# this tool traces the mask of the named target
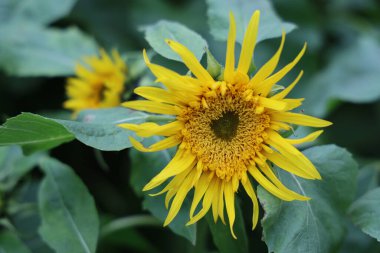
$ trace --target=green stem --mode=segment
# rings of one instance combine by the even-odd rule
[[[99,149],[94,149],[94,152],[95,158],[99,165],[104,171],[108,172],[110,169],[110,168],[106,162],[102,154],[102,151],[98,150]]]
[[[161,226],[162,224],[159,220],[154,217],[150,215],[132,215],[134,216],[130,216],[117,219],[112,221],[104,226],[101,231],[101,237],[105,237],[113,233],[121,230],[135,227],[146,226]]]

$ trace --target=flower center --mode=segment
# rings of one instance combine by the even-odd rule
[[[244,86],[239,89],[229,90],[223,95],[218,93],[214,96],[204,96],[206,106],[194,107],[188,107],[178,116],[178,120],[182,121],[184,125],[182,132],[183,137],[181,146],[191,151],[198,159],[202,161],[203,171],[207,171],[214,172],[218,178],[227,182],[234,177],[241,178],[246,171],[249,165],[261,159],[258,156],[262,150],[262,144],[267,137],[266,130],[270,125],[270,115],[266,113],[256,113],[256,103],[253,101],[246,101],[243,95],[245,91]]]
[[[239,123],[239,116],[236,112],[232,111],[227,111],[222,114],[218,119],[214,120],[211,121],[210,126],[216,136],[217,137],[223,140],[230,141],[236,136]]]

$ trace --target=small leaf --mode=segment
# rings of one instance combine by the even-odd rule
[[[379,220],[380,214],[380,186],[368,192],[353,203],[349,210],[349,214],[352,220],[356,226],[360,227],[363,231],[365,233],[376,239],[380,242],[380,218]]]
[[[288,202],[282,201],[269,193],[261,187],[258,188],[258,195],[265,211],[265,215],[262,221],[264,240],[269,248],[269,252],[282,253],[306,252],[311,253],[330,253],[334,252],[344,236],[345,228],[344,214],[355,196],[355,188],[357,172],[357,164],[346,150],[333,145],[326,145],[308,149],[304,153],[318,169],[322,177],[322,180],[304,180],[277,168],[278,175],[281,181],[291,189],[311,198],[309,201],[296,201]]]
[[[210,31],[214,38],[218,40],[226,41],[227,39],[229,27],[229,12],[233,13],[236,20],[236,38],[237,42],[242,43],[246,28],[248,25],[250,19],[255,10],[261,10],[259,30],[257,39],[257,43],[263,40],[281,36],[282,31],[289,32],[296,28],[295,24],[281,22],[281,20],[275,12],[270,2],[268,1],[247,1],[241,0],[229,1],[207,0],[208,9],[207,13],[208,15]]]
[[[142,29],[145,33],[145,38],[153,49],[158,53],[164,57],[174,60],[178,61],[182,61],[180,57],[169,47],[165,41],[167,39],[173,40],[178,42],[182,44],[188,48],[196,57],[199,61],[201,59],[205,51],[208,46],[206,41],[198,34],[191,30],[185,26],[176,22],[162,20],[155,24],[143,27]]]
[[[39,206],[42,223],[39,232],[45,242],[58,253],[95,253],[99,230],[99,222],[97,212],[94,201],[92,197],[85,186],[71,168],[51,158],[46,158],[41,161],[40,165],[46,175],[41,184],[39,191]]]
[[[17,145],[21,146],[27,155],[36,151],[50,149],[59,145],[70,141],[74,139],[74,136],[61,125],[53,121],[38,115],[30,113],[22,113],[21,115],[8,119],[4,125],[0,127],[0,146]]]
[[[173,151],[172,153],[167,150],[151,153],[143,153],[133,149],[130,150],[131,170],[131,174],[130,183],[137,195],[144,196],[143,207],[149,211],[163,223],[168,213],[165,207],[164,200],[164,195],[156,196],[149,196],[147,192],[142,192],[142,188],[157,174],[167,165],[172,158]],[[189,219],[190,203],[186,198],[181,208],[176,217],[168,226],[173,232],[188,239],[191,243],[195,244],[196,236],[196,225],[189,226],[185,226]],[[144,141],[144,145],[148,145],[154,142],[149,139]],[[157,137],[152,138],[155,142],[160,139]]]
[[[2,0],[0,4],[0,22],[4,24],[5,23],[25,21],[30,22],[41,24],[48,24],[62,17],[66,16],[75,4],[77,0],[45,0],[23,1],[6,0]],[[56,7],[59,5],[59,8]]]
[[[0,68],[3,68],[9,75],[24,76],[64,76],[74,74],[75,64],[84,57],[90,55],[97,55],[98,47],[94,40],[73,26],[62,30],[51,28],[47,29],[31,24],[24,22],[20,22],[9,25],[0,27],[0,55]]]
[[[206,217],[213,239],[214,243],[221,253],[226,253],[235,252],[244,253],[248,252],[248,241],[243,217],[241,209],[239,204],[236,204],[235,207],[236,215],[236,219],[234,225],[234,231],[238,239],[234,239],[231,234],[229,226],[222,223],[220,220],[216,223],[214,221],[211,213],[207,213]]]
[[[31,252],[23,243],[18,237],[15,232],[11,231],[3,230],[1,231],[0,232],[0,253],[31,253]]]

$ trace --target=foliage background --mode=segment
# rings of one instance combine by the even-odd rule
[[[250,208],[246,196],[240,196],[243,222],[237,224],[242,234],[237,242],[229,238],[228,230],[218,224],[209,228],[205,219],[194,228],[184,228],[180,222],[169,229],[161,227],[160,221],[150,215],[150,211],[157,217],[165,215],[162,199],[145,199],[140,192],[142,186],[165,162],[167,155],[159,153],[148,157],[133,150],[102,152],[75,140],[50,150],[50,155],[73,168],[68,168],[42,153],[34,153],[31,158],[24,158],[19,148],[2,149],[0,155],[0,252],[53,252],[52,248],[62,250],[56,252],[95,252],[95,247],[84,251],[62,245],[51,245],[54,239],[73,236],[65,232],[65,223],[49,228],[49,219],[60,220],[60,215],[38,203],[53,197],[43,195],[51,190],[56,179],[60,186],[70,190],[62,202],[88,230],[97,231],[97,215],[90,217],[96,211],[84,188],[93,196],[100,222],[99,235],[84,231],[100,253],[139,252],[238,252],[267,252],[268,248],[276,253],[300,250],[302,243],[296,243],[293,250],[272,237],[286,237],[285,233],[293,228],[303,214],[284,223],[277,221],[282,227],[270,226],[270,219],[263,222],[266,245],[262,240],[263,229],[259,225],[252,233],[249,226]],[[380,34],[380,3],[374,0],[296,0],[290,1],[272,0],[273,7],[283,20],[296,24],[298,28],[288,34],[280,65],[284,65],[292,59],[301,47],[304,41],[308,41],[308,49],[297,69],[305,69],[305,75],[292,95],[306,98],[303,109],[306,113],[325,118],[335,123],[325,131],[319,144],[334,143],[352,153],[360,168],[358,175],[344,166],[339,172],[348,175],[339,185],[338,175],[330,182],[349,195],[357,191],[354,204],[342,202],[341,212],[324,233],[341,235],[333,244],[326,238],[312,239],[303,252],[370,253],[380,252],[380,231],[379,216],[367,218],[367,223],[363,225],[360,211],[378,206],[370,212],[380,214],[379,174],[380,170]],[[93,53],[98,45],[107,49],[117,48],[124,54],[138,58],[142,48],[152,48],[144,37],[144,28],[163,19],[181,23],[202,36],[217,59],[224,62],[225,42],[215,40],[208,27],[208,5],[214,1],[194,0],[91,0],[37,1],[31,4],[37,9],[46,7],[46,16],[33,15],[33,11],[27,13],[25,20],[14,22],[17,12],[11,13],[13,1],[0,0],[0,123],[23,112],[31,112],[55,118],[67,119],[69,114],[61,109],[65,97],[65,78],[73,73],[73,62],[85,54]],[[314,159],[323,166],[338,168],[337,164],[329,162],[335,159],[354,166],[347,152],[328,146],[336,156],[329,156],[329,150],[309,150],[310,155],[323,154]],[[256,65],[260,66],[276,50],[279,38],[262,41],[256,50]],[[124,97],[129,96],[134,86],[151,83],[153,79],[149,73],[130,82]],[[182,64],[154,55],[154,61],[184,73],[185,69]],[[261,201],[276,211],[277,202],[264,192]],[[77,192],[85,192],[83,198],[90,203],[84,206],[89,209],[75,210],[84,203],[78,199]],[[319,219],[330,219],[322,215],[318,216],[318,207],[312,207]],[[298,71],[293,71],[284,84],[293,79]],[[241,8],[246,0],[236,1],[237,8]],[[61,169],[57,175],[51,172],[63,166],[67,170]],[[131,66],[139,66],[139,60],[133,60]],[[48,235],[55,229],[63,232],[51,234],[52,240]],[[68,54],[59,53],[63,47]],[[284,214],[273,214],[282,217],[289,217]],[[325,249],[320,245],[333,245]],[[300,129],[299,134],[308,130]],[[45,217],[41,225],[41,215]]]

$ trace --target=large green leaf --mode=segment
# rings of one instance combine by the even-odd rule
[[[12,231],[3,230],[1,231],[0,232],[0,253],[31,253],[31,252],[23,243],[18,237],[16,233]]]
[[[97,54],[97,44],[92,38],[86,35],[76,28],[72,27],[60,30],[52,28],[47,29],[25,22],[16,22],[9,25],[0,27],[0,55],[0,68],[3,68],[9,75],[26,76],[56,76],[73,75],[75,64],[85,56]]]
[[[43,154],[37,153],[33,154],[29,156],[24,156],[20,147],[16,146],[11,146],[9,147],[0,147],[0,192],[12,189],[21,178],[33,168],[36,166],[39,160]]]
[[[8,119],[6,123],[0,127],[0,146],[15,145],[20,145],[26,154],[41,150],[46,150],[57,146],[63,143],[73,140],[74,136],[58,123],[38,115],[30,113],[22,113],[21,115]]]
[[[229,226],[222,223],[220,220],[216,223],[215,223],[211,214],[212,213],[208,213],[206,217],[212,236],[214,242],[217,247],[221,253],[228,253],[232,252],[239,253],[243,253],[248,252],[248,240],[245,228],[244,220],[241,209],[239,203],[235,205],[236,219],[234,225],[234,231],[238,239],[234,239],[231,234]]]
[[[0,1],[0,22],[3,23],[19,22],[20,21],[32,22],[38,24],[48,24],[68,14],[77,0],[43,0],[23,1],[5,0]]]
[[[355,195],[355,188],[357,172],[357,164],[352,158],[350,153],[343,149],[333,145],[328,145],[309,148],[304,153],[318,169],[322,177],[322,181],[315,181],[305,180],[285,172],[277,168],[278,175],[281,181],[290,188],[300,193],[313,198],[309,201],[303,202],[299,201],[285,202],[275,197],[260,187],[258,191],[259,198],[265,211],[265,215],[262,221],[264,240],[269,248],[269,252],[282,253],[306,252],[311,253],[329,253],[334,251],[341,241],[345,231],[344,215]]]
[[[303,106],[309,113],[318,116],[325,116],[332,108],[332,102],[335,100],[346,101],[354,103],[368,103],[376,101],[380,98],[380,87],[379,83],[380,75],[380,58],[377,56],[380,55],[380,44],[377,39],[367,35],[360,37],[348,47],[343,49],[331,57],[331,60],[326,69],[316,75],[305,88],[303,95],[307,98]]]
[[[226,0],[207,0],[208,8],[208,15],[210,30],[215,39],[225,41],[227,38],[229,27],[229,13],[232,12],[236,20],[236,40],[242,44],[245,30],[252,15],[255,10],[261,10],[258,38],[257,36],[257,42],[267,39],[281,36],[282,31],[290,32],[296,27],[294,24],[282,22],[271,5],[270,1],[253,0],[249,1],[243,0],[236,0],[232,1]]]
[[[145,37],[148,42],[153,49],[158,53],[166,58],[178,61],[182,61],[180,57],[169,47],[165,41],[167,39],[173,40],[178,42],[186,46],[190,51],[194,53],[198,60],[200,60],[205,52],[205,50],[208,46],[206,41],[198,34],[191,30],[185,26],[176,22],[162,20],[155,24],[143,27],[143,31],[145,32]]]
[[[166,210],[164,203],[164,195],[152,197],[148,195],[148,193],[142,191],[143,186],[147,183],[167,165],[172,158],[172,152],[165,150],[153,153],[143,153],[133,149],[130,151],[131,167],[131,174],[130,183],[137,195],[144,196],[143,207],[152,213],[158,219],[163,222],[168,214],[168,210]],[[175,233],[184,237],[194,244],[196,240],[196,225],[186,226],[185,225],[189,219],[190,201],[185,200],[175,219],[169,224],[169,228]],[[144,145],[148,145],[153,142],[150,140],[144,141]],[[154,137],[155,142],[159,140],[158,137]]]
[[[367,234],[375,238],[380,242],[380,218],[379,220],[380,214],[380,186],[368,192],[363,196],[353,203],[349,210],[349,214],[355,225],[359,227]]]
[[[141,139],[134,134],[134,132],[118,127],[117,124],[124,123],[135,123],[133,124],[141,123],[149,119],[156,118],[160,119],[160,116],[154,116],[141,112],[131,110],[121,107],[117,107],[119,108],[91,110],[85,110],[80,113],[76,121],[62,120],[55,120],[64,126],[69,131],[74,134],[77,139],[85,144],[103,151],[118,151],[132,146],[128,137],[132,137],[136,139]]]
[[[45,242],[58,253],[95,253],[99,230],[99,222],[97,212],[94,201],[87,189],[78,176],[73,172],[71,168],[51,158],[46,158],[41,161],[40,165],[46,175],[41,184],[39,191],[39,206],[42,223],[39,232]]]

